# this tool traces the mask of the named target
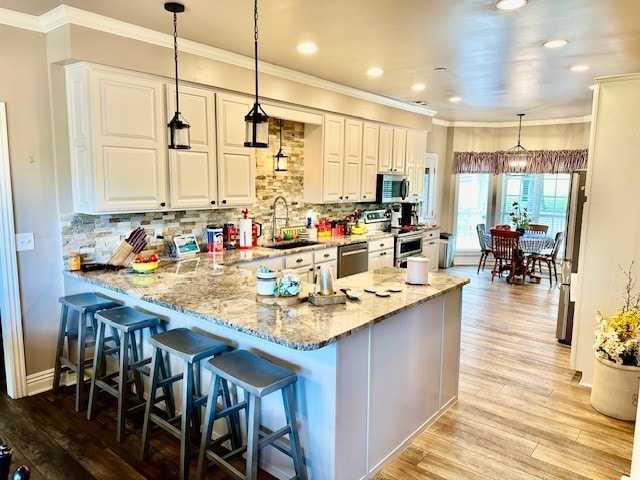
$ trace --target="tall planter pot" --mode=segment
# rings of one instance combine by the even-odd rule
[[[614,362],[596,357],[591,395],[591,404],[599,412],[614,418],[630,421],[635,421],[638,401],[638,394],[640,386],[640,367],[633,366],[619,365]]]

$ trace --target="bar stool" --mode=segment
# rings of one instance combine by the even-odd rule
[[[117,424],[116,434],[118,442],[123,442],[125,431],[125,417],[127,413],[132,413],[144,407],[143,384],[141,373],[145,373],[142,367],[152,362],[150,357],[141,359],[142,353],[142,339],[145,328],[149,330],[150,335],[156,335],[161,322],[159,318],[142,312],[127,306],[97,312],[95,316],[98,323],[94,356],[94,364],[87,413],[87,419],[92,420],[94,416],[94,410],[98,389],[103,390],[118,399]],[[102,374],[106,369],[106,356],[118,356],[119,369],[115,372]],[[136,405],[127,409],[127,397],[131,392],[131,384],[135,384],[135,394],[140,402]],[[113,333],[113,337],[105,338],[106,327],[110,327]],[[115,346],[110,348],[106,345],[109,340],[114,340]],[[136,335],[137,331],[140,335],[141,341],[137,342]],[[167,390],[165,394],[168,401],[171,396]]]
[[[257,476],[260,449],[270,444],[293,459],[297,480],[307,479],[299,438],[294,410],[295,396],[293,385],[297,380],[297,376],[292,372],[246,350],[235,350],[209,360],[204,368],[210,369],[215,378],[211,383],[210,392],[216,392],[220,387],[227,388],[229,382],[245,390],[245,399],[229,408],[218,409],[214,403],[213,397],[210,393],[205,413],[205,421],[199,455],[197,478],[203,480],[208,466],[205,456],[232,473],[235,477],[250,480],[255,480]],[[218,455],[210,449],[212,429],[214,421],[225,416],[234,415],[241,409],[245,409],[247,421],[247,445],[224,456]],[[260,420],[261,398],[281,389],[287,425],[273,432],[266,432],[261,427]],[[246,451],[246,474],[242,473],[226,460]],[[289,434],[290,446],[287,446],[278,439]]]
[[[143,427],[140,459],[144,460],[148,455],[151,430],[154,425],[162,428],[180,440],[180,479],[189,479],[189,460],[195,453],[190,452],[190,438],[193,431],[199,433],[200,419],[200,408],[208,399],[200,394],[199,367],[200,361],[226,351],[228,347],[225,343],[200,334],[186,328],[177,328],[150,336],[149,342],[153,347],[151,367],[151,384],[147,399]],[[167,419],[153,412],[154,408],[160,400],[156,396],[156,390],[161,387],[171,388],[172,384],[182,379],[182,393],[181,414],[170,411]],[[183,364],[183,373],[167,377],[161,370],[164,363],[163,352],[179,357]],[[231,405],[227,389],[222,393],[224,405]],[[180,428],[173,425],[180,420]],[[217,394],[213,396],[217,399]]]
[[[82,293],[60,297],[61,310],[56,352],[53,383],[53,391],[57,392],[59,388],[61,373],[69,371],[75,372],[77,376],[75,402],[75,410],[80,411],[84,404],[84,382],[85,368],[93,364],[93,358],[85,359],[86,349],[95,343],[86,339],[89,331],[95,336],[96,328],[95,313],[100,310],[119,307],[119,303],[92,293]],[[77,359],[75,363],[71,358],[71,348],[70,341],[72,337],[77,337]],[[71,322],[70,315],[72,311],[77,313],[78,317],[77,327]],[[67,353],[64,355],[65,337],[67,341]]]

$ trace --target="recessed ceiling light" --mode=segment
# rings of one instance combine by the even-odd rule
[[[577,72],[581,72],[585,71],[589,69],[589,66],[587,65],[575,65],[570,68],[571,71]]]
[[[302,53],[307,54],[315,53],[318,49],[317,45],[313,43],[309,42],[302,42],[297,46],[297,50]]]
[[[496,3],[496,8],[503,10],[515,10],[520,8],[527,4],[528,0],[501,0]]]
[[[426,85],[422,83],[416,83],[411,86],[411,89],[414,91],[423,91],[426,87]]]
[[[462,98],[458,96],[453,96],[449,98],[448,101],[452,103],[457,103],[461,102]]]
[[[367,75],[375,77],[380,76],[385,72],[380,68],[375,67],[367,70]]]
[[[560,48],[567,45],[568,41],[564,39],[554,39],[546,41],[542,45],[543,47],[551,49]]]

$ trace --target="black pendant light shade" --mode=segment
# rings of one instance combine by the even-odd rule
[[[268,148],[268,117],[259,104],[258,93],[258,17],[257,0],[254,0],[254,50],[255,72],[255,102],[252,108],[245,117],[245,139],[244,146],[255,148]]]
[[[282,132],[283,120],[280,120],[280,138],[279,149],[275,157],[275,171],[287,171],[287,162],[288,158],[282,147]]]
[[[168,124],[168,148],[173,149],[190,149],[190,126],[182,116],[179,109],[178,74],[178,59],[177,36],[177,13],[184,12],[185,8],[182,4],[174,2],[168,2],[164,4],[165,10],[173,13],[174,37],[174,52],[175,74],[175,82],[176,110],[174,116]]]

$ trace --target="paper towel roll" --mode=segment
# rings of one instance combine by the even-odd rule
[[[429,259],[422,257],[409,257],[407,260],[407,283],[415,285],[428,285]]]
[[[245,218],[247,219],[239,219],[239,236],[238,240],[240,249],[248,249],[252,248],[252,219]]]

